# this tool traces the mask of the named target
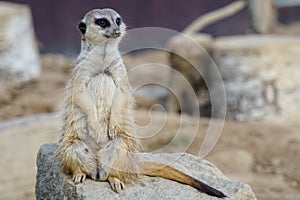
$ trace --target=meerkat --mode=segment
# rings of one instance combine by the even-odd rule
[[[57,156],[61,164],[62,171],[67,174],[71,174],[73,181],[77,184],[85,181],[87,176],[96,181],[108,181],[114,191],[119,192],[124,188],[126,183],[135,183],[140,175],[156,176],[165,178],[189,185],[203,192],[213,196],[222,197],[226,197],[223,193],[169,166],[165,166],[158,163],[140,163],[136,155],[140,150],[140,146],[137,138],[135,134],[134,105],[134,99],[128,79],[126,69],[118,49],[119,44],[126,31],[126,26],[117,12],[111,9],[96,9],[87,13],[79,24],[78,27],[82,34],[82,44],[80,53],[70,79],[66,87],[61,134],[58,145]]]

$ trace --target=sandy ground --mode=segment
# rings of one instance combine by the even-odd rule
[[[50,114],[34,116],[29,115],[41,113],[50,113],[59,111],[63,97],[63,89],[70,72],[72,62],[61,57],[44,57],[42,74],[39,79],[19,87],[9,87],[1,91],[0,100],[0,145],[0,199],[34,199],[34,191],[36,167],[35,162],[37,151],[41,144],[54,142],[58,139],[59,121],[56,114]],[[284,199],[291,200],[300,199],[300,173],[299,169],[300,161],[300,142],[299,125],[272,124],[260,122],[242,123],[231,121],[226,121],[221,137],[211,153],[205,158],[218,166],[228,177],[245,182],[251,185],[259,199],[269,200]],[[186,150],[190,153],[198,155],[205,134],[209,125],[210,120],[206,118],[200,118],[200,124],[197,129],[198,119],[187,116],[169,115],[159,112],[149,112],[142,110],[137,112],[139,126],[139,136],[143,137],[144,151],[158,151],[177,152]],[[145,60],[156,58],[163,61],[165,57],[160,55],[144,54],[146,55],[127,59],[133,65]],[[178,127],[181,127],[181,132],[177,133]],[[15,117],[22,118],[16,121]]]

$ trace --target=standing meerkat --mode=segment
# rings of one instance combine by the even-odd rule
[[[97,181],[108,181],[114,191],[119,192],[123,189],[126,183],[135,183],[140,175],[157,176],[177,181],[178,182],[190,185],[207,194],[219,197],[226,197],[223,193],[171,167],[156,163],[139,163],[136,154],[140,150],[138,141],[135,135],[135,125],[133,112],[134,101],[126,70],[118,49],[119,44],[126,31],[126,26],[122,21],[120,15],[115,11],[111,9],[96,9],[87,13],[78,26],[82,34],[82,45],[81,50],[71,77],[66,87],[66,92],[64,104],[62,129],[57,152],[57,158],[60,159],[62,171],[67,174],[71,174],[75,183],[80,183],[84,181],[87,176]]]

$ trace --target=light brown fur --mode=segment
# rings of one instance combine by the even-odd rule
[[[140,174],[152,176],[157,172],[158,176],[169,178],[173,175],[181,174],[185,181],[180,181],[174,176],[173,180],[192,185],[191,181],[198,181],[170,167],[166,168],[158,164],[152,163],[146,165],[138,162],[136,155],[139,151],[139,144],[135,135],[135,126],[133,110],[134,106],[134,100],[132,96],[131,88],[128,81],[126,69],[121,58],[118,48],[119,42],[125,33],[126,27],[124,23],[116,24],[116,19],[121,17],[113,9],[96,9],[87,13],[79,26],[82,33],[82,48],[70,80],[66,87],[66,93],[63,114],[63,121],[57,156],[60,161],[63,172],[72,175],[75,183],[83,182],[88,176],[97,181],[108,181],[114,191],[119,192],[123,189],[125,183],[135,183]],[[107,27],[102,27],[96,24],[94,20],[105,18],[111,25]]]

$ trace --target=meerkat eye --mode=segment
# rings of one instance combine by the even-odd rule
[[[118,17],[116,20],[116,23],[119,27],[121,23],[121,18]]]
[[[110,25],[109,21],[108,20],[104,18],[99,18],[101,19],[97,19],[95,20],[95,24],[96,24],[102,27],[103,28],[109,27]]]

